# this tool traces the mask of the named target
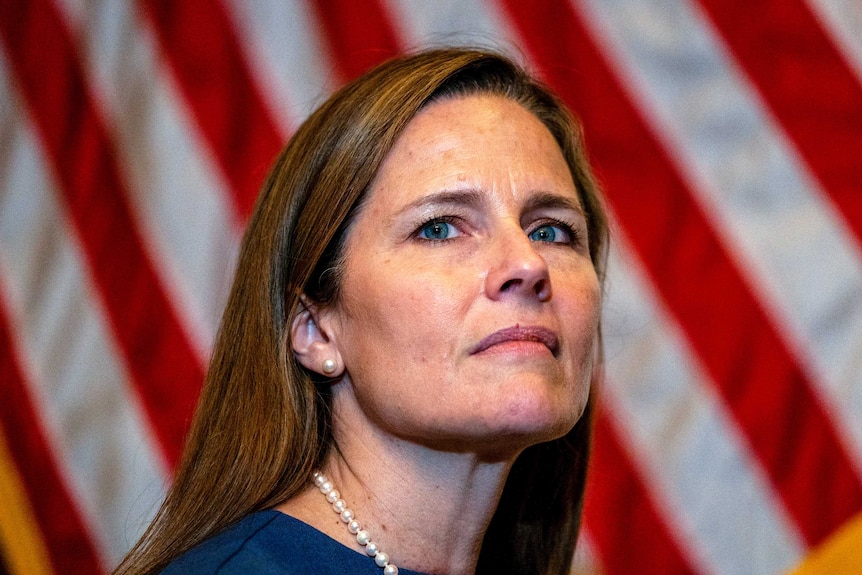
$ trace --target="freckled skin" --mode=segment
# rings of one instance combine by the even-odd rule
[[[322,311],[347,372],[333,390],[336,432],[340,421],[350,421],[354,431],[390,436],[439,449],[512,455],[531,444],[561,436],[579,419],[587,399],[600,305],[599,284],[588,254],[585,222],[574,210],[562,211],[582,236],[576,245],[536,241],[527,236],[548,218],[560,216],[560,209],[532,209],[530,202],[539,192],[564,197],[579,205],[571,174],[552,135],[538,119],[514,102],[498,97],[470,96],[430,104],[411,122],[387,157],[347,237],[343,297],[337,306]],[[554,355],[546,346],[530,342],[495,347],[485,353],[470,353],[478,342],[497,331],[514,326],[542,326],[556,334],[560,346]],[[420,238],[419,229],[427,218],[454,213],[453,237],[438,242]],[[479,199],[469,206],[423,206],[422,199],[444,190],[471,190]]]

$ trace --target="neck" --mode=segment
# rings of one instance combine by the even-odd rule
[[[383,439],[350,433],[335,438],[337,447],[331,450],[322,469],[374,540],[390,557],[392,562],[400,567],[437,575],[474,574],[484,535],[498,504],[504,483],[514,459],[487,461],[474,454],[445,452],[390,438]],[[355,539],[331,508],[322,493],[311,485],[304,493],[280,506],[279,509],[308,523],[349,547],[361,551]]]

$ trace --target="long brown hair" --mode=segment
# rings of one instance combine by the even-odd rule
[[[607,223],[597,187],[587,162],[578,124],[556,97],[514,62],[494,52],[468,49],[439,49],[397,58],[379,66],[337,92],[304,122],[277,160],[262,189],[243,241],[237,272],[188,442],[175,481],[150,527],[115,572],[119,574],[155,573],[187,550],[250,513],[269,508],[296,495],[308,485],[313,468],[321,463],[331,443],[327,390],[294,359],[289,341],[290,323],[303,293],[321,306],[338,301],[344,233],[387,153],[413,116],[430,101],[479,93],[508,97],[536,115],[556,138],[571,171],[587,216],[591,259],[601,281],[604,275]],[[565,437],[526,449],[518,458],[507,481],[501,501],[483,543],[478,573],[567,574],[579,529],[591,433],[592,399],[583,417]]]

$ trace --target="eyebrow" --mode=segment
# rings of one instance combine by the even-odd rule
[[[578,198],[573,198],[549,192],[542,191],[534,194],[529,198],[523,210],[525,213],[539,209],[560,209],[573,211],[586,219],[586,214]]]
[[[404,213],[416,209],[440,205],[458,206],[470,208],[478,208],[482,206],[486,200],[483,193],[476,189],[470,188],[465,189],[449,190],[439,191],[422,197],[410,203],[400,210],[399,213]]]
[[[444,190],[421,197],[402,208],[398,213],[405,213],[412,210],[441,205],[448,206],[457,206],[471,208],[479,208],[487,201],[485,195],[479,190],[472,188],[452,190]],[[543,191],[533,194],[522,208],[524,213],[542,209],[560,209],[573,211],[586,219],[586,215],[578,199],[565,196],[550,192]]]

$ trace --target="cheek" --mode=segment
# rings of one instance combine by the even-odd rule
[[[352,276],[352,281],[345,283],[344,298],[346,320],[343,324],[343,343],[354,350],[354,355],[364,362],[367,357],[383,354],[389,359],[408,364],[436,364],[449,355],[456,344],[459,331],[459,316],[464,318],[466,299],[458,296],[466,291],[453,276],[437,273],[433,274],[405,266],[382,265],[378,273]]]
[[[601,292],[595,273],[591,272],[581,275],[578,279],[567,286],[563,313],[563,317],[575,319],[566,323],[569,339],[574,349],[572,351],[575,369],[591,371],[598,342],[598,329],[601,313]],[[589,373],[584,374],[589,377]]]

